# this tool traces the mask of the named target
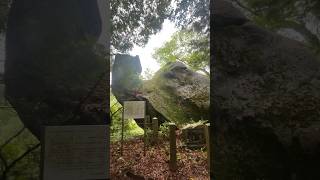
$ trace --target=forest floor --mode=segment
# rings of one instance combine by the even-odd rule
[[[164,179],[185,180],[205,180],[209,179],[207,168],[207,152],[200,150],[190,150],[182,147],[179,138],[177,140],[177,157],[178,161],[177,165],[178,167],[177,171],[173,172],[169,170],[169,141],[161,138],[155,146],[148,145],[146,149],[146,154],[144,157],[144,147],[143,136],[142,136],[131,139],[125,140],[123,144],[123,156],[120,155],[120,149],[121,145],[120,141],[114,142],[111,143],[111,168],[110,166],[111,179],[121,179],[125,180],[144,179],[155,179],[160,180]]]

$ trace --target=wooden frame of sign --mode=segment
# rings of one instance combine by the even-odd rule
[[[109,137],[110,129],[110,125],[72,125],[68,126],[44,126],[41,141],[42,141],[41,158],[42,159],[41,166],[41,179],[44,180],[89,180],[87,179],[105,180],[109,178],[109,145],[110,141]]]
[[[124,129],[124,119],[139,119],[146,118],[146,102],[144,101],[124,101],[123,103],[122,120],[121,137],[121,156],[123,155],[123,151]]]

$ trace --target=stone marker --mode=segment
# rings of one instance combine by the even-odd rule
[[[43,159],[42,163],[42,180],[76,180],[99,179],[105,179],[109,178],[109,166],[108,162],[109,140],[109,125],[78,125],[76,126],[45,126],[42,140],[43,144],[42,155]]]
[[[169,130],[170,136],[169,134],[170,142],[170,154],[169,169],[172,171],[176,171],[177,169],[177,156],[176,139],[176,135],[175,131],[176,129],[176,125],[174,123],[170,123],[169,126]]]

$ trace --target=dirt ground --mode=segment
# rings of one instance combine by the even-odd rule
[[[158,144],[153,146],[147,146],[146,154],[144,157],[144,148],[143,137],[137,137],[133,139],[124,141],[123,157],[120,156],[120,149],[121,145],[120,141],[111,143],[111,165],[110,167],[111,179],[121,179],[125,180],[134,179],[146,179],[163,180],[167,179],[180,180],[209,180],[207,168],[207,154],[205,151],[197,150],[190,150],[182,147],[178,138],[177,143],[177,155],[178,163],[177,162],[178,169],[174,172],[169,171],[169,142],[163,139],[159,140]]]

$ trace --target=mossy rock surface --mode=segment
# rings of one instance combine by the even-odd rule
[[[116,55],[115,62],[112,68],[112,92],[121,104],[125,101],[142,100],[147,101],[147,114],[153,117],[158,117],[160,123],[167,121],[173,122],[179,125],[193,120],[208,119],[209,117],[209,100],[210,82],[208,76],[194,72],[181,62],[176,62],[168,63],[158,71],[155,74],[151,80],[142,81],[137,79],[141,72],[140,57],[120,54]],[[141,127],[142,120],[136,120]],[[130,81],[130,83],[122,83],[126,81]]]
[[[174,62],[172,63],[168,63],[157,72],[152,79],[144,82],[142,90],[143,91],[143,95],[152,105],[155,109],[170,121],[177,124],[181,124],[189,122],[192,120],[208,119],[209,113],[209,95],[210,91],[209,82],[209,77],[192,71],[187,66],[180,62]]]

